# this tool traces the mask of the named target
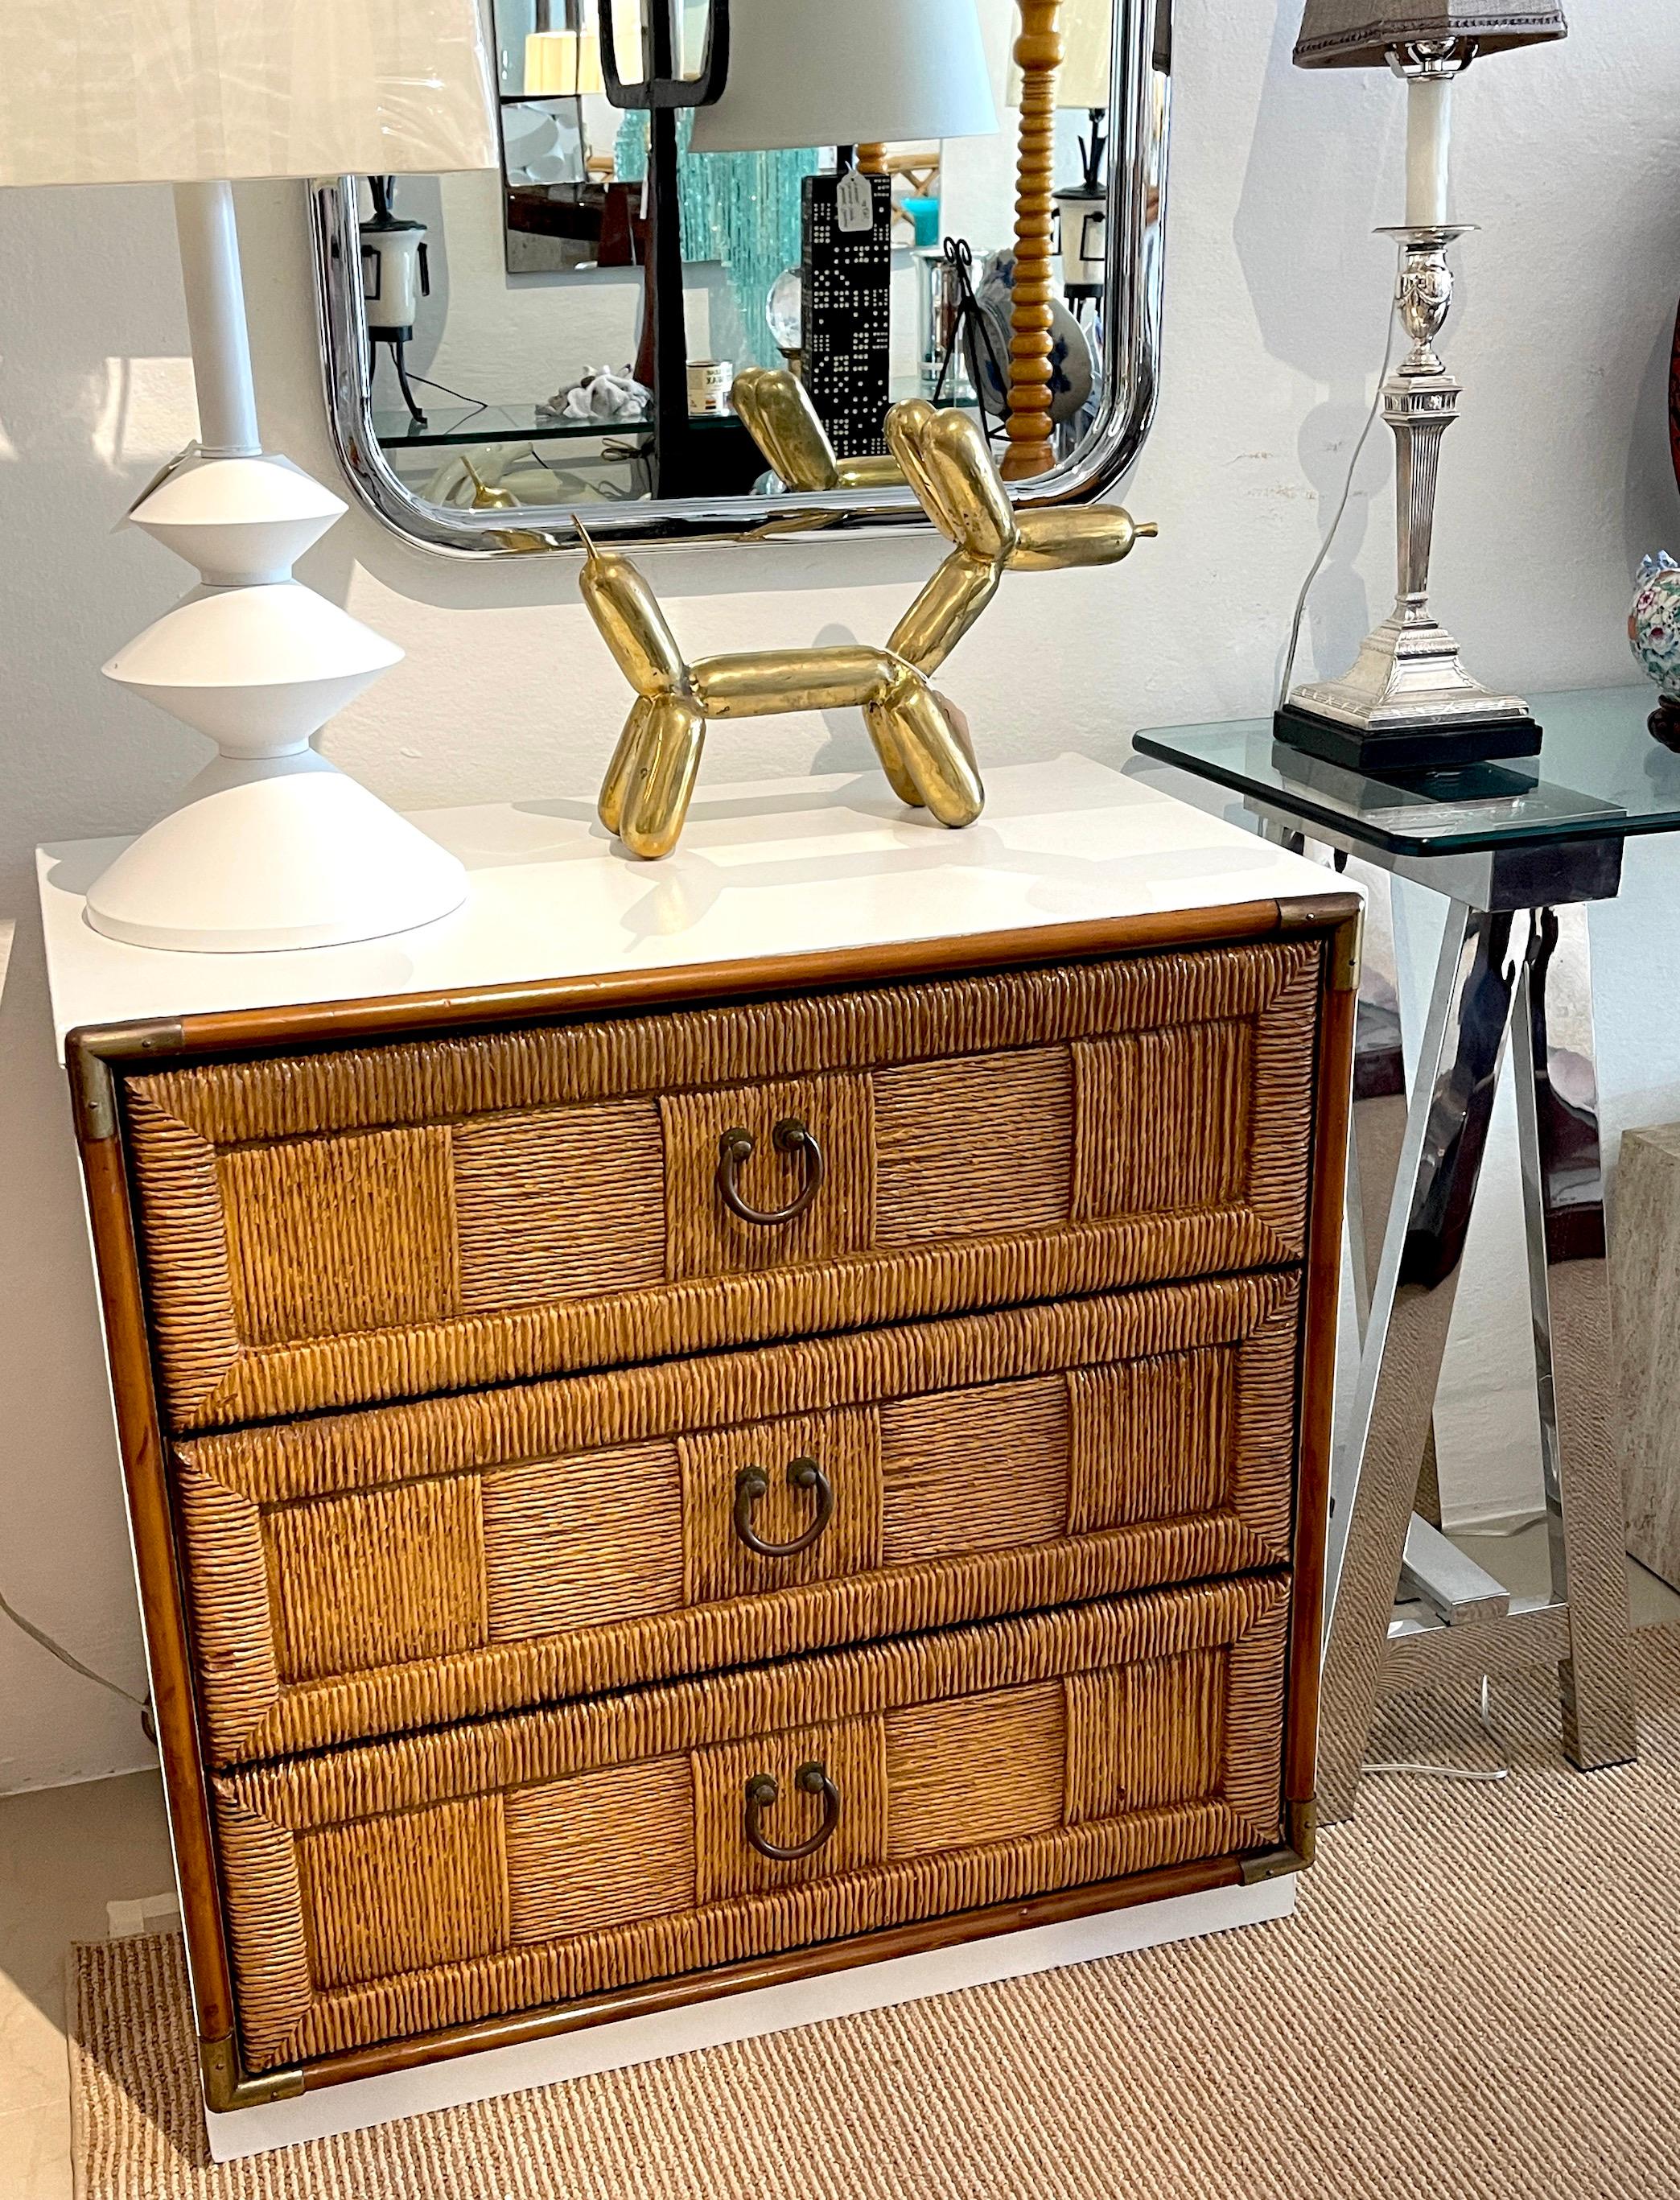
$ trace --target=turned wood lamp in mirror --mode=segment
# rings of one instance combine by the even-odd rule
[[[411,544],[449,556],[491,557],[577,550],[576,514],[596,540],[623,544],[928,523],[886,448],[886,412],[910,396],[969,407],[1016,502],[1025,508],[1089,502],[1125,477],[1149,430],[1158,383],[1171,32],[1171,0],[490,0],[500,67],[503,175],[406,183],[403,214],[428,226],[434,280],[407,351],[427,416],[420,422],[372,383],[356,231],[371,209],[366,179],[343,177],[315,187],[313,215],[329,410],[344,470],[360,500]],[[765,436],[764,392],[790,375],[799,382],[799,437]]]

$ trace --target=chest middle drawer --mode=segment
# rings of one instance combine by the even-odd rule
[[[1141,1290],[308,1420],[179,1443],[173,1456],[200,1690],[213,1759],[227,1764],[891,1635],[1289,1562],[1301,1292],[1294,1274],[1267,1274]]]

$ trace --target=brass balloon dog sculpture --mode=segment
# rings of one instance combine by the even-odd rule
[[[603,824],[640,858],[660,858],[676,847],[687,816],[709,722],[852,706],[860,707],[885,774],[899,799],[955,829],[975,822],[986,800],[966,719],[930,680],[991,601],[1005,571],[1108,565],[1126,558],[1138,536],[1157,532],[1117,507],[1099,506],[1015,512],[980,430],[966,414],[916,400],[895,407],[886,422],[889,445],[929,518],[956,547],[882,650],[856,645],[719,655],[687,664],[646,579],[625,557],[597,548],[579,523],[588,551],[581,590],[599,629],[637,696],[600,789],[597,810]]]

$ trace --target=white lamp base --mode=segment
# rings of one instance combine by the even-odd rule
[[[466,900],[467,876],[460,862],[312,749],[272,759],[216,758],[184,791],[179,806],[133,842],[93,886],[87,897],[86,922],[108,938],[141,947],[195,952],[258,952],[350,944],[408,930],[450,915]]]
[[[130,518],[200,571],[202,584],[110,659],[107,676],[209,737],[221,752],[165,817],[127,848],[88,893],[85,918],[102,935],[140,948],[202,953],[260,952],[345,945],[397,933],[448,916],[467,898],[464,867],[307,746],[328,719],[402,658],[402,651],[291,576],[291,564],[344,513],[343,500],[260,447],[231,187],[225,182],[179,186],[177,208],[202,440],[151,485]]]

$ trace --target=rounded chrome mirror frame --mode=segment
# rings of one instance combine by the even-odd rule
[[[356,178],[321,178],[311,189],[311,220],[327,409],[334,445],[354,495],[408,546],[450,558],[480,559],[582,550],[571,514],[580,510],[594,537],[620,545],[714,542],[930,524],[908,489],[681,500],[521,506],[514,521],[506,511],[464,509],[424,500],[398,477],[374,435],[367,333],[360,289]],[[1170,95],[1171,0],[1116,0],[1115,145],[1125,159],[1111,170],[1103,405],[1092,433],[1070,460],[1011,491],[1022,508],[1091,501],[1124,480],[1139,456],[1155,413],[1160,375]]]

